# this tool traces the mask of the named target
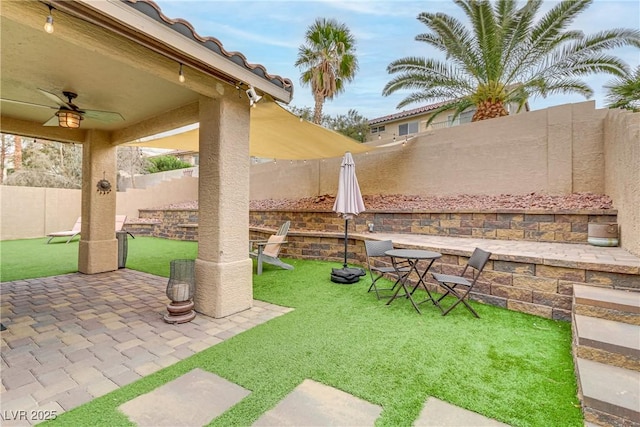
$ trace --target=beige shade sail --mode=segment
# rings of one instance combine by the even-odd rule
[[[348,137],[310,122],[303,120],[291,113],[275,102],[264,100],[251,109],[250,126],[250,155],[256,157],[295,160],[306,160],[327,158],[342,157],[346,152],[359,153],[375,150],[376,148],[359,143]],[[195,129],[184,132],[159,138],[125,144],[131,146],[195,151],[199,151],[199,130]]]

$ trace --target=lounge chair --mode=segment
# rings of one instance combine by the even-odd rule
[[[291,265],[286,263],[279,259],[278,255],[282,245],[287,243],[286,238],[290,225],[290,221],[285,221],[281,226],[277,233],[271,236],[266,240],[250,240],[250,247],[249,251],[250,257],[257,259],[257,275],[261,275],[263,270],[263,263],[269,264],[280,267],[284,269],[291,270],[295,268]],[[257,249],[253,250],[255,245]]]
[[[81,230],[81,217],[79,217],[71,230],[61,231],[50,233],[46,236],[50,237],[46,244],[49,244],[53,238],[58,237],[68,237],[67,243],[69,243],[75,236],[80,234]]]
[[[47,234],[47,237],[50,237],[47,244],[55,237],[68,237],[67,244],[76,236],[80,234],[81,230],[81,217],[79,217],[71,230],[55,232]],[[127,217],[126,215],[116,215],[115,220],[115,231],[121,231],[123,227]]]

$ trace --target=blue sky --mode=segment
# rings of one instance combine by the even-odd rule
[[[415,36],[428,30],[416,18],[421,11],[442,12],[464,19],[457,7],[450,0],[397,1],[383,0],[298,0],[282,1],[264,0],[260,1],[240,0],[232,1],[210,0],[155,0],[165,15],[171,18],[184,18],[192,24],[199,35],[216,37],[227,51],[236,51],[245,55],[250,63],[264,65],[269,73],[291,79],[294,84],[294,97],[290,105],[313,107],[313,99],[309,88],[299,84],[300,71],[294,66],[299,46],[303,43],[306,30],[317,17],[334,18],[348,26],[356,39],[356,52],[359,63],[359,71],[353,82],[347,85],[344,93],[325,103],[324,112],[331,115],[346,114],[349,109],[355,109],[362,115],[370,119],[401,111],[395,108],[407,93],[398,93],[385,97],[380,93],[390,77],[385,68],[391,61],[408,56],[430,57],[439,54],[424,43],[415,41]],[[588,34],[611,28],[640,28],[640,0],[596,0],[571,26]],[[556,95],[545,98],[530,99],[530,109],[535,110],[561,104],[586,101],[584,97],[577,95]],[[604,91],[602,86],[611,80],[612,76],[600,75],[585,79],[593,90],[597,108],[604,108]],[[633,68],[640,66],[640,50],[632,48],[621,48],[613,52]],[[555,2],[547,1],[543,10],[548,10]],[[425,104],[417,104],[403,108],[411,109]]]

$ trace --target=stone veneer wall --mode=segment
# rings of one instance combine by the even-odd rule
[[[542,211],[510,210],[511,211],[457,212],[383,212],[369,211],[362,214],[350,222],[350,230],[357,232],[368,232],[368,224],[374,224],[374,231],[388,233],[403,233],[445,236],[570,243],[587,243],[588,222],[601,223],[616,222],[616,210],[546,212]],[[148,210],[140,210],[141,223],[127,222],[127,230],[133,233],[180,240],[197,240],[197,209],[185,210]],[[344,230],[344,220],[333,212],[321,211],[250,211],[250,222],[253,226],[277,229],[283,221],[291,220],[291,229],[298,230],[328,232],[339,232]],[[152,219],[155,225],[148,224]]]
[[[135,235],[146,236],[151,236],[177,240],[198,241],[198,209],[175,209],[171,210],[155,209],[143,209],[139,211],[139,222],[134,219],[129,219],[126,224],[125,229]]]
[[[383,212],[369,211],[361,214],[349,223],[350,230],[363,233],[368,231],[368,224],[373,224],[374,230],[383,233],[403,233],[445,236],[570,243],[587,243],[587,230],[589,222],[600,223],[616,222],[616,210],[549,212],[538,211],[512,210],[511,211],[457,212]],[[127,230],[137,235],[153,236],[179,240],[198,240],[198,209],[142,209],[140,213],[141,223],[127,222]],[[344,228],[344,220],[333,212],[321,211],[250,211],[250,220],[251,226],[276,229],[285,221],[291,221],[291,230],[297,230],[327,232],[341,232]]]
[[[399,212],[388,212],[368,211],[361,214],[349,224],[355,232],[368,232],[368,224],[373,224],[375,231],[387,233],[404,233],[462,237],[570,243],[587,243],[588,223],[616,223],[616,210],[603,210],[591,211],[583,210],[554,212],[527,210],[492,210],[479,212],[475,211]],[[321,211],[250,211],[250,221],[252,225],[276,228],[283,222],[290,219],[292,230],[326,231],[330,232],[344,230],[344,221],[333,212]]]

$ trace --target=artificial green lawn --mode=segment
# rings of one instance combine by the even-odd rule
[[[254,298],[295,309],[294,311],[251,329],[180,362],[59,416],[53,423],[57,425],[132,425],[116,408],[123,403],[151,390],[197,367],[210,371],[250,390],[252,394],[212,422],[213,426],[250,425],[266,411],[274,406],[306,378],[338,388],[382,407],[378,425],[410,425],[418,416],[427,397],[433,396],[514,426],[582,426],[583,422],[576,389],[571,350],[570,324],[474,303],[482,319],[475,319],[462,305],[445,317],[434,307],[425,303],[419,316],[408,301],[400,298],[388,306],[367,291],[368,277],[353,285],[336,285],[329,280],[329,271],[336,263],[292,260],[295,270],[287,271],[266,265],[264,275],[254,277]],[[195,257],[196,244],[138,237],[129,243],[128,267],[167,276],[169,259]],[[2,270],[14,271],[6,262],[5,251],[14,242],[2,242]]]
[[[75,239],[68,243],[63,239],[54,239],[51,243],[46,244],[48,238],[13,240],[0,242],[0,262],[2,267],[0,271],[0,282],[31,278],[44,277],[76,272],[78,268],[78,252],[79,240]],[[169,260],[179,258],[195,259],[197,255],[197,244],[193,242],[179,241],[155,238],[132,238],[128,237],[128,254],[126,266],[129,268],[148,272],[165,277],[169,277]]]

